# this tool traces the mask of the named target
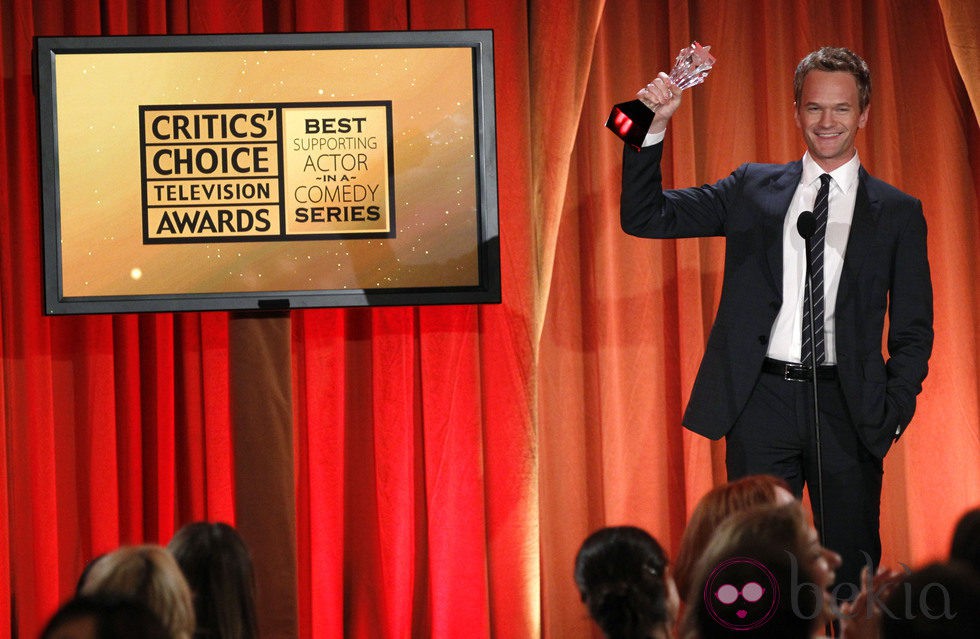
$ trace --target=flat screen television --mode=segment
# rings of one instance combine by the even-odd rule
[[[500,302],[496,145],[492,32],[485,30],[348,33],[71,37],[37,37],[35,44],[44,255],[45,313],[60,314],[280,309],[385,305],[471,304]]]

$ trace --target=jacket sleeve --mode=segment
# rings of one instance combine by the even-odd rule
[[[909,423],[915,410],[916,400],[928,371],[928,361],[933,347],[933,301],[930,271],[927,254],[927,230],[920,200],[915,200],[908,222],[900,233],[892,267],[887,344],[889,357],[886,363],[887,374],[885,423],[884,428],[897,429],[896,437]]]
[[[670,238],[720,236],[725,235],[725,220],[737,195],[740,173],[744,171],[744,165],[724,179],[712,185],[664,191],[662,181],[661,159],[664,145],[662,143],[636,150],[624,145],[620,215],[623,230],[630,235],[648,238]]]

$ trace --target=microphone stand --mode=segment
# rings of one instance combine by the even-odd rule
[[[821,543],[826,544],[825,534],[823,490],[821,433],[818,391],[817,365],[816,361],[813,298],[812,266],[810,248],[814,227],[813,223],[805,224],[798,222],[798,231],[804,240],[805,246],[806,285],[811,321],[809,327],[809,336],[812,344],[810,365],[811,369],[811,382],[813,402],[813,412],[815,436],[819,515],[817,524]],[[809,218],[808,222],[812,222],[813,216],[812,212],[805,211],[800,218],[809,213]]]

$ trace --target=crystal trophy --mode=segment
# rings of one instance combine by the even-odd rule
[[[634,148],[640,148],[654,117],[654,111],[638,99],[614,105],[605,126]],[[669,75],[672,82],[682,90],[698,85],[704,81],[716,60],[709,52],[710,46],[702,46],[696,41],[680,51],[676,58],[674,66]]]

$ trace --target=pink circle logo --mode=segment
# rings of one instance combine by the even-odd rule
[[[761,563],[753,559],[742,557],[736,557],[725,561],[716,566],[706,582],[703,594],[706,609],[715,621],[726,628],[737,631],[747,631],[760,627],[770,620],[776,611],[779,600],[779,589],[774,575]]]

